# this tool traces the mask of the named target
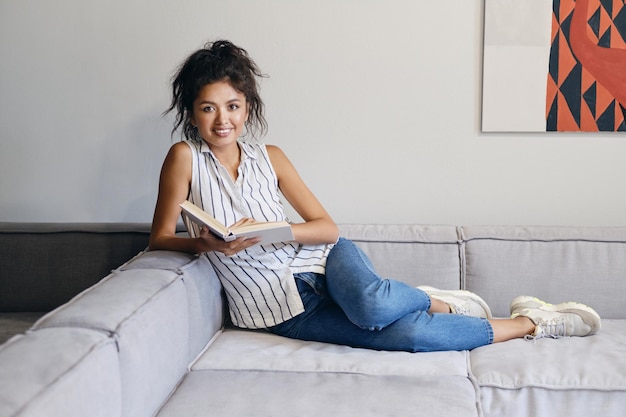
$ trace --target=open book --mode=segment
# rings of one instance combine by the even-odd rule
[[[278,242],[285,242],[294,240],[293,232],[289,223],[285,222],[262,222],[243,225],[232,228],[228,228],[208,213],[189,201],[184,201],[180,206],[189,219],[199,225],[207,227],[212,233],[228,242],[241,237],[251,238],[258,237],[263,238],[259,244],[268,244]]]

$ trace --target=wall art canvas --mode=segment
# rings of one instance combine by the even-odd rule
[[[626,0],[485,0],[484,60],[483,65],[483,111],[482,130],[486,132],[508,131],[531,132],[544,132],[548,131],[569,132],[573,131],[594,132],[602,131],[626,132]]]

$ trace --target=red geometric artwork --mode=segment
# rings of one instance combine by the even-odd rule
[[[553,0],[551,44],[546,107],[546,131],[626,131],[626,0]]]

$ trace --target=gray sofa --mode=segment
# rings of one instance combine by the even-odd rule
[[[508,304],[515,295],[532,294],[553,302],[573,299],[590,304],[603,316],[603,327],[597,335],[585,338],[514,340],[469,351],[425,353],[384,352],[285,339],[262,331],[245,331],[229,327],[221,287],[206,257],[159,251],[143,251],[92,286],[38,320],[25,334],[15,336],[0,346],[0,417],[109,416],[113,417],[262,416],[586,416],[624,416],[626,408],[626,315],[623,305],[626,282],[626,228],[471,227],[403,225],[341,225],[341,234],[356,241],[369,255],[383,276],[393,277],[415,285],[430,285],[442,288],[466,288],[482,295],[497,316],[508,317]]]

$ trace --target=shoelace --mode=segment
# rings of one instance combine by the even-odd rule
[[[454,313],[461,315],[468,316],[470,313],[470,308],[469,304],[465,303],[466,304],[457,304],[453,305]]]
[[[525,338],[527,340],[534,340],[542,338],[549,338],[558,339],[563,337],[567,337],[566,327],[564,321],[558,321],[553,320],[549,321],[544,321],[537,323],[537,327],[535,331],[532,335],[526,335]]]

